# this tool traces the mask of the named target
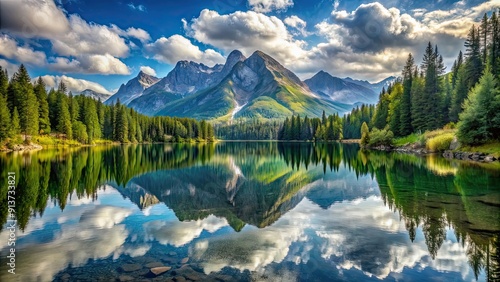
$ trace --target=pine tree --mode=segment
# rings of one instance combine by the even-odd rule
[[[500,96],[496,80],[488,69],[481,78],[479,82],[469,93],[467,98],[464,103],[464,110],[460,115],[460,121],[458,125],[458,130],[457,135],[460,141],[466,144],[480,144],[499,136],[500,124]]]
[[[72,126],[71,117],[67,100],[69,98],[62,91],[58,91],[57,94],[57,106],[56,104],[58,116],[56,118],[56,125],[57,123],[56,129],[60,134],[65,134],[67,139],[72,139]]]
[[[49,118],[51,129],[55,129],[57,125],[57,119],[59,115],[58,109],[58,105],[57,92],[52,88],[49,92],[47,100],[49,109]]]
[[[96,107],[96,102],[91,99],[92,98],[82,97],[84,102],[82,105],[82,120],[86,127],[88,139],[88,143],[90,144],[96,139],[100,138],[102,133],[101,132],[101,127],[99,122],[98,113]]]
[[[470,90],[478,81],[481,76],[482,72],[482,67],[480,47],[480,38],[478,30],[473,26],[470,31],[467,38],[465,43],[467,60],[466,61],[466,74],[467,86]]]
[[[14,76],[12,82],[11,96],[14,101],[14,105],[18,108],[21,129],[21,133],[25,135],[25,140],[27,135],[34,135],[38,134],[39,125],[38,102],[33,90],[33,86],[26,68],[22,64],[18,71]]]
[[[452,92],[451,103],[450,109],[449,118],[451,122],[457,122],[459,115],[462,111],[462,105],[467,96],[468,90],[468,84],[466,76],[466,69],[463,65],[458,71],[457,75],[456,86]]]
[[[3,96],[6,100],[7,102],[8,88],[9,84],[8,79],[8,75],[7,70],[4,70],[0,65],[0,96]]]
[[[403,89],[402,84],[398,82],[393,86],[389,95],[389,99],[390,101],[388,111],[388,122],[390,129],[394,134],[396,136],[402,136],[400,129],[401,127],[401,103],[403,93]]]
[[[372,120],[372,126],[376,128],[383,129],[387,125],[387,121],[389,106],[390,101],[389,98],[389,94],[385,92],[385,89],[383,89],[382,92],[379,97],[379,102],[377,103],[375,113]]]
[[[5,96],[1,95],[0,96],[0,144],[10,136],[11,119],[9,111],[7,105],[7,100]]]
[[[12,138],[16,138],[20,133],[21,135],[21,130],[19,114],[17,108],[14,108],[12,118],[12,122],[11,126],[10,135]]]
[[[415,131],[425,131],[426,127],[426,120],[427,116],[423,94],[424,86],[424,79],[420,77],[414,77],[412,83],[411,94],[412,104],[411,108],[412,112],[412,126]]]
[[[322,125],[325,126],[326,126],[327,122],[327,119],[325,111],[323,109],[322,116]]]
[[[361,127],[361,144],[364,148],[365,147],[369,144],[369,130],[368,126],[366,122],[363,122],[362,126]]]
[[[72,93],[70,90],[68,97],[68,105],[71,119],[71,123],[73,123],[78,120],[80,119],[80,106],[77,99],[76,100]],[[86,111],[88,109],[82,109],[82,111]]]
[[[488,39],[490,32],[490,23],[487,14],[485,13],[481,21],[480,28],[480,32],[479,32],[481,44],[482,54],[482,61],[484,65],[487,63],[488,55],[487,57],[488,51]]]
[[[400,125],[399,132],[402,136],[406,136],[412,133],[413,129],[412,125],[411,110],[411,88],[413,80],[413,73],[415,69],[414,59],[411,53],[409,55],[402,73],[403,79],[403,91],[401,99],[400,112]]]
[[[500,17],[498,17],[497,13],[493,12],[490,19],[491,33],[491,43],[490,50],[489,59],[491,71],[495,77],[500,77]]]
[[[34,88],[35,95],[36,95],[39,107],[39,127],[40,133],[45,134],[49,134],[51,131],[49,113],[49,109],[48,98],[46,90],[46,86],[42,78],[39,77]]]
[[[118,104],[114,106],[116,107],[120,106],[117,110],[116,122],[115,126],[116,130],[116,140],[122,143],[125,143],[129,141],[127,137],[128,137],[128,120],[126,111],[124,106]],[[164,136],[158,136],[162,138]]]

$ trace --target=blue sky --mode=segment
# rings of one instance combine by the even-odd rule
[[[95,1],[75,0],[0,0],[0,65],[13,73],[21,63],[27,64],[31,77],[43,76],[49,86],[56,85],[62,78],[75,93],[88,88],[101,92],[113,93],[121,84],[136,76],[140,69],[163,78],[181,60],[193,60],[210,66],[225,61],[225,57],[234,49],[240,49],[247,57],[256,50],[262,50],[275,58],[305,80],[321,69],[337,76],[378,81],[388,76],[399,74],[410,51],[420,63],[422,53],[428,40],[437,45],[449,67],[463,46],[464,39],[472,24],[477,23],[482,15],[500,7],[500,0],[480,1],[437,1],[389,0],[376,2],[366,1],[326,0],[313,1],[301,0],[186,0],[182,1],[126,0]]]

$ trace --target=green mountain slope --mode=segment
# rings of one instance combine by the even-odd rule
[[[320,116],[323,111],[329,113],[350,111],[350,105],[324,100],[312,93],[307,86],[298,77],[275,60],[262,52],[257,51],[251,56],[242,62],[238,62],[227,76],[217,85],[188,97],[167,104],[162,110],[158,111],[155,115],[163,115],[209,119],[228,120],[239,117],[268,119],[275,118],[284,118],[293,114],[313,116]]]

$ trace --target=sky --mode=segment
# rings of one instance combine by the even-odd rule
[[[87,88],[103,93],[113,93],[124,83],[136,76],[140,71],[160,77],[166,76],[180,59],[198,62],[211,66],[224,62],[230,51],[237,49],[249,56],[258,49],[272,56],[303,79],[307,79],[322,69],[337,77],[349,77],[375,82],[392,75],[399,75],[410,52],[419,64],[428,41],[437,44],[449,70],[459,51],[464,49],[463,44],[469,30],[484,14],[500,8],[500,0],[481,1],[471,0],[454,1],[448,0],[382,0],[378,2],[337,0],[188,0],[178,1],[162,0],[0,0],[0,65],[12,75],[20,64],[25,64],[32,78],[42,76],[49,87],[56,86],[62,78],[72,92],[80,92]]]

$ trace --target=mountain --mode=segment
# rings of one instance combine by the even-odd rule
[[[346,81],[340,78],[331,76],[328,72],[320,71],[311,78],[304,81],[304,83],[308,86],[310,90],[317,94],[330,100],[347,104],[365,103],[366,104],[376,104],[378,100],[378,94],[372,90],[361,85],[352,82]]]
[[[378,96],[385,86],[386,90],[390,83],[394,82],[397,78],[398,77],[390,76],[383,80],[376,83],[371,83],[365,80],[358,80],[350,78],[351,77],[344,78],[344,82],[345,81],[357,84],[369,89],[373,90]]]
[[[205,119],[213,119],[228,120],[236,117],[257,118],[283,118],[296,114],[312,116],[320,116],[324,110],[326,113],[350,111],[351,106],[322,98],[312,92],[307,85],[300,80],[294,73],[284,67],[277,61],[268,55],[260,51],[256,51],[247,59],[238,61],[224,79],[218,84],[189,96],[178,99],[165,105],[164,109],[158,111],[156,115],[164,115]]]
[[[82,95],[93,98],[93,99],[98,100],[100,99],[102,103],[109,99],[112,95],[112,94],[101,93],[94,91],[90,89],[86,89],[84,90],[77,95]]]
[[[218,84],[229,74],[235,64],[246,59],[240,51],[236,50],[230,53],[224,65],[217,64],[213,67],[209,67],[203,64],[189,61],[179,61],[171,72],[157,83],[144,91],[143,95],[132,102],[129,106],[142,113],[151,115],[165,107],[165,105],[175,100],[181,99],[197,92]]]
[[[119,98],[121,103],[127,105],[133,100],[143,95],[144,90],[150,87],[159,81],[160,79],[156,77],[152,76],[140,71],[137,77],[130,80],[125,84],[122,84],[117,92],[106,101],[106,104],[111,104],[116,103]]]

